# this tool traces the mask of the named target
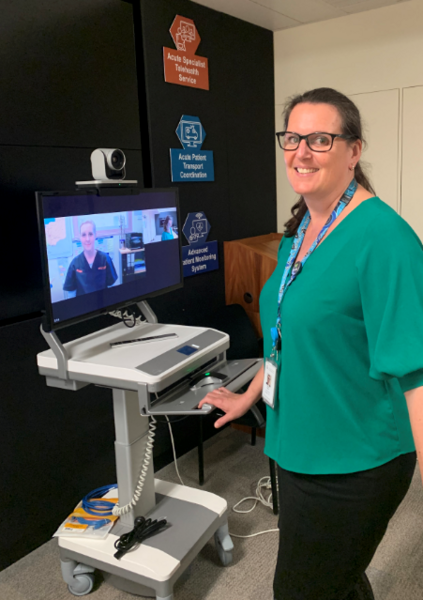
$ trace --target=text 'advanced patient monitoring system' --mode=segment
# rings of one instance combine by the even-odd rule
[[[182,286],[181,249],[179,229],[179,210],[177,190],[132,190],[115,192],[101,191],[101,196],[84,192],[44,192],[36,194],[42,255],[43,260],[47,326],[50,330],[141,300]]]

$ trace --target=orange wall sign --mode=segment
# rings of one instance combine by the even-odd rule
[[[164,68],[165,82],[202,89],[209,90],[208,59],[200,56],[196,56],[195,53],[201,40],[194,23],[191,19],[177,15],[174,20],[170,29],[170,33],[177,49],[163,48]]]

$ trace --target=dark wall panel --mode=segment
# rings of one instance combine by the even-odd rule
[[[75,394],[48,388],[36,368],[36,354],[47,347],[39,331],[40,317],[31,317],[44,309],[34,191],[38,190],[75,189],[75,180],[91,179],[90,153],[95,147],[122,147],[127,157],[127,176],[143,185],[143,176],[132,6],[119,0],[64,0],[58,3],[45,0],[16,0],[2,5],[0,24],[1,97],[0,126],[0,181],[3,245],[9,251],[3,263],[0,296],[0,478],[2,485],[0,499],[3,533],[0,543],[0,569],[4,568],[47,540],[79,499],[96,486],[115,482],[113,417],[110,391],[91,386]],[[60,333],[62,341],[88,333],[87,328],[99,328],[109,320],[97,319]]]
[[[49,0],[15,0],[11,2],[3,2],[0,23],[0,60],[2,67],[0,82],[0,96],[2,100],[0,119],[0,144],[106,147],[140,148],[140,132],[139,128],[133,33],[132,5],[116,0],[62,0],[56,3]]]
[[[96,147],[121,147],[127,155],[127,176],[143,182],[137,78],[132,5],[118,0],[64,0],[57,4],[46,0],[18,0],[2,7],[0,23],[0,59],[2,66],[0,85],[2,108],[0,112],[0,189],[7,242],[12,251],[4,267],[0,298],[0,323],[40,311],[43,307],[34,195],[34,190],[75,189],[75,180],[92,179],[90,153]]]
[[[230,212],[229,217],[231,225],[230,239],[238,239],[276,231],[276,194],[274,97],[273,34],[233,18],[227,18],[220,24],[220,47],[222,56],[232,58],[223,62],[226,81],[230,82],[226,90],[225,103],[225,129],[227,142],[229,195],[230,199]]]
[[[182,148],[175,131],[182,114],[199,116],[207,134],[202,149],[214,151],[215,182],[178,183],[180,198],[182,222],[189,212],[204,210],[211,224],[210,240],[218,239],[221,265],[220,271],[186,278],[183,293],[172,298],[172,312],[166,304],[167,314],[175,320],[189,318],[194,322],[205,312],[210,314],[224,303],[223,241],[268,233],[276,230],[276,192],[275,169],[273,59],[273,33],[186,0],[141,0],[141,13],[145,63],[147,98],[153,180],[156,186],[171,186],[169,148]],[[175,48],[168,30],[177,14],[193,19],[201,38],[196,54],[209,59],[210,90],[206,91],[165,83],[163,69],[163,47]]]

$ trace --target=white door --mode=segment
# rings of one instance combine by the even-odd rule
[[[403,89],[403,117],[402,128],[403,132],[402,173],[401,200],[401,215],[413,228],[423,242],[423,188],[422,184],[423,164],[423,86]]]
[[[367,146],[364,150],[361,161],[378,196],[398,212],[400,208],[399,195],[399,119],[400,89],[393,89],[353,95],[349,97],[356,104],[361,114],[363,125],[363,135],[367,142]]]

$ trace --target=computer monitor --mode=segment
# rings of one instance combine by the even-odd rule
[[[152,190],[102,190],[96,194],[85,191],[71,192],[37,192],[36,196],[45,293],[46,317],[45,329],[49,331],[167,292],[182,287],[183,283],[181,256],[181,232],[177,188]]]

